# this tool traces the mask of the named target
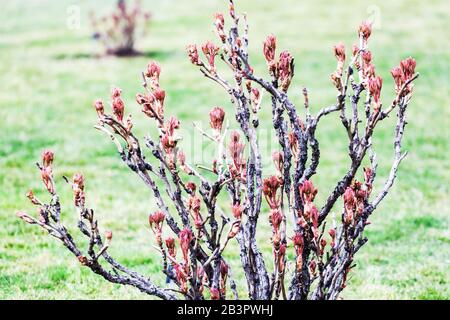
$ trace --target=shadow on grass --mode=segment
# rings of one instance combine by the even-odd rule
[[[61,53],[53,55],[53,59],[58,60],[68,60],[89,59],[99,59],[107,57],[128,58],[137,58],[142,57],[161,60],[165,59],[174,54],[174,52],[170,51],[156,50],[151,51],[136,51],[124,53],[114,54],[95,54],[83,52],[73,53]]]
[[[53,55],[53,57],[52,58],[56,60],[69,60],[86,59],[99,58],[100,56],[96,54],[84,53],[58,53],[60,54]]]

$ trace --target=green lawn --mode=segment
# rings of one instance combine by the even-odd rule
[[[134,289],[110,284],[81,266],[63,246],[37,228],[24,224],[14,214],[18,209],[33,210],[24,195],[31,186],[38,195],[44,196],[35,163],[44,147],[56,152],[56,177],[64,206],[63,218],[77,236],[71,192],[61,177],[81,170],[87,178],[87,201],[96,211],[102,227],[114,230],[114,239],[110,252],[126,265],[151,276],[157,284],[162,282],[159,255],[152,249],[153,239],[146,225],[147,215],[154,207],[151,194],[119,159],[111,142],[93,128],[97,118],[90,104],[96,97],[107,99],[112,85],[123,88],[128,111],[134,115],[137,136],[143,137],[150,125],[134,101],[134,94],[141,90],[139,73],[151,58],[163,64],[162,85],[167,91],[166,114],[178,114],[186,131],[184,145],[189,156],[197,153],[199,142],[189,143],[193,136],[188,134],[192,121],[200,121],[207,126],[206,114],[213,105],[222,105],[231,112],[230,100],[221,89],[203,77],[189,62],[184,53],[185,44],[212,39],[212,14],[227,7],[222,1],[147,0],[143,3],[152,10],[154,19],[148,36],[137,44],[146,56],[134,58],[94,58],[100,49],[90,38],[90,28],[87,17],[90,10],[108,11],[112,1],[15,0],[2,3],[0,33],[0,299],[127,299],[146,298]],[[266,71],[260,48],[264,37],[272,32],[278,36],[280,48],[290,49],[296,59],[296,76],[292,90],[293,100],[301,105],[301,86],[308,86],[312,111],[334,102],[335,92],[328,77],[336,66],[331,47],[340,40],[349,48],[356,38],[356,28],[361,21],[375,14],[377,23],[370,43],[378,73],[384,78],[383,95],[386,102],[393,98],[394,92],[389,69],[410,54],[417,59],[417,70],[421,73],[408,114],[409,123],[403,145],[410,153],[399,170],[398,179],[388,198],[374,214],[367,232],[369,241],[359,254],[348,287],[341,296],[346,299],[450,299],[449,166],[449,117],[450,6],[447,0],[423,1],[345,1],[339,6],[330,1],[245,1],[237,1],[237,10],[248,12],[253,66],[261,75]],[[335,114],[324,121],[318,131],[323,156],[314,182],[319,188],[319,203],[323,201],[348,164],[343,130]],[[380,163],[378,188],[389,170],[392,157],[392,134],[394,122],[394,118],[382,123],[374,141]],[[66,26],[67,8],[76,4],[81,10],[81,28],[73,31]],[[270,256],[269,225],[263,213],[260,245]],[[237,251],[227,250],[236,275],[239,262]],[[265,102],[262,122],[269,124],[269,104]],[[240,274],[238,286],[244,289],[244,280]]]

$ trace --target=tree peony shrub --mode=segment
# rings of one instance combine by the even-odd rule
[[[129,7],[125,0],[118,0],[115,10],[108,15],[99,18],[92,14],[91,15],[91,23],[94,30],[93,37],[104,46],[106,54],[121,56],[135,55],[139,53],[135,49],[135,43],[138,33],[145,34],[147,26],[151,16],[150,13],[142,10],[139,0],[134,1],[133,7]]]
[[[158,210],[149,215],[148,222],[155,239],[154,245],[161,258],[161,269],[171,283],[167,288],[155,285],[148,277],[131,270],[110,256],[107,249],[114,244],[112,231],[101,232],[93,211],[86,203],[85,180],[82,174],[77,174],[68,182],[73,190],[75,208],[79,217],[78,228],[89,239],[86,250],[77,245],[61,220],[61,208],[53,173],[54,154],[45,150],[38,165],[44,185],[51,197],[48,203],[36,198],[31,190],[28,194],[29,200],[38,207],[38,218],[19,211],[18,216],[26,222],[38,225],[60,241],[86,267],[111,282],[135,287],[143,292],[164,299],[236,299],[245,289],[249,299],[336,299],[347,284],[348,275],[354,266],[355,255],[367,241],[364,232],[370,217],[393,185],[399,165],[406,154],[401,149],[406,120],[406,111],[413,92],[413,81],[419,76],[415,71],[416,60],[407,58],[391,71],[395,81],[394,100],[384,105],[381,99],[382,79],[376,74],[368,44],[372,32],[370,23],[362,23],[358,31],[358,44],[348,53],[341,42],[333,48],[338,65],[330,78],[338,94],[335,104],[324,108],[313,114],[309,106],[308,91],[303,89],[304,105],[297,108],[289,98],[295,68],[294,59],[288,51],[278,51],[276,36],[269,35],[263,45],[262,52],[267,63],[268,79],[255,74],[248,53],[248,29],[246,17],[237,15],[230,0],[228,30],[222,13],[213,17],[219,45],[209,41],[198,47],[194,44],[187,46],[187,55],[192,63],[202,74],[222,87],[230,96],[235,110],[214,107],[209,114],[211,132],[199,130],[215,144],[219,156],[210,164],[199,168],[189,163],[179,145],[180,120],[166,113],[165,93],[159,82],[161,67],[152,61],[142,75],[144,91],[135,97],[143,112],[158,129],[159,136],[146,138],[143,146],[133,132],[132,118],[125,116],[125,106],[120,89],[114,88],[111,93],[112,114],[107,113],[101,99],[93,103],[99,120],[96,128],[111,138],[122,160],[153,193]],[[317,127],[326,116],[337,118],[346,133],[350,162],[347,172],[336,184],[322,206],[316,202],[316,194],[327,192],[316,188],[313,181],[320,161],[320,145],[315,135]],[[372,189],[378,167],[372,139],[378,125],[391,115],[396,115],[397,121],[394,131],[394,158],[389,175],[380,190]],[[264,175],[257,131],[263,125],[271,126],[276,133],[279,149],[272,154],[275,175]],[[258,248],[257,233],[261,224],[271,225],[272,258],[266,260]],[[233,271],[223,255],[231,240],[238,243],[241,269]],[[272,108],[272,121],[263,124],[258,117],[262,105]],[[246,280],[247,288],[238,288],[234,278],[240,272]],[[234,118],[241,130],[230,132],[226,121]],[[224,213],[217,204],[220,195],[227,199],[228,206]],[[219,70],[223,67],[231,69],[233,76],[227,80]],[[333,208],[341,214],[331,220],[330,212]],[[152,161],[144,157],[144,145],[149,151]],[[365,157],[371,165],[362,168]],[[164,190],[158,187],[157,180],[163,184]]]

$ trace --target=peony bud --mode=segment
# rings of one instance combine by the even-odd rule
[[[335,244],[336,233],[336,229],[335,228],[331,228],[328,232],[331,238],[331,242],[330,244],[331,248],[334,248]]]
[[[74,202],[76,207],[84,207],[85,202],[84,183],[84,178],[82,174],[80,173],[76,173],[73,177],[73,182],[72,187],[74,194]]]
[[[42,207],[38,207],[36,211],[37,211],[39,219],[37,220],[40,222],[37,222],[33,221],[33,224],[37,223],[46,224],[48,221],[48,214]],[[32,219],[34,220],[33,217]]]
[[[231,140],[228,146],[230,156],[233,161],[234,168],[231,169],[233,175],[239,175],[241,172],[243,168],[244,163],[243,154],[245,146],[244,143],[240,141],[240,135],[237,131],[233,131],[231,134],[230,139]]]
[[[356,44],[353,44],[352,47],[352,54],[354,58],[358,53],[360,49],[359,48]]]
[[[84,266],[86,266],[89,262],[89,261],[85,256],[81,255],[79,256],[77,256],[78,261]]]
[[[84,190],[84,176],[80,173],[75,173],[73,177],[73,183],[77,185],[77,187],[81,189],[82,190]]]
[[[223,14],[219,13],[216,13],[214,16],[215,22],[214,20],[214,24],[216,28],[216,30],[222,42],[225,43],[226,39],[226,35],[224,31],[224,18]]]
[[[295,233],[294,237],[292,239],[294,246],[301,248],[303,248],[304,244],[304,240],[302,234],[298,233]]]
[[[373,106],[375,111],[379,110],[381,106],[380,96],[381,94],[382,82],[382,78],[379,76],[369,78],[368,87],[370,95],[373,97]]]
[[[177,156],[178,164],[179,162],[181,169],[182,167],[183,171],[187,171],[183,169],[186,167],[186,154],[182,151],[180,151],[182,150],[178,151]]]
[[[232,206],[232,213],[235,219],[240,220],[242,216],[243,209],[241,205],[239,203]]]
[[[177,143],[172,137],[167,134],[165,134],[161,137],[160,141],[161,145],[163,148],[165,153],[169,156],[171,155],[173,150],[176,146],[176,142]]]
[[[250,91],[250,96],[252,107],[252,109],[253,113],[257,113],[260,107],[261,101],[261,97],[262,99],[260,92],[257,88],[251,88]]]
[[[181,292],[183,293],[187,293],[188,289],[187,284],[187,279],[186,274],[181,264],[176,263],[174,266],[175,271],[176,279],[180,287]]]
[[[190,182],[186,183],[186,189],[187,189],[192,193],[190,194],[195,194],[196,190],[196,188],[197,188],[195,183],[193,182]]]
[[[156,237],[156,241],[159,246],[163,245],[162,244],[162,231],[163,223],[165,219],[165,214],[161,211],[157,211],[152,214],[150,214],[148,219],[151,230],[152,230]]]
[[[281,211],[278,209],[274,209],[273,211],[272,209],[269,215],[269,220],[272,226],[277,229],[280,225],[283,219],[283,215]]]
[[[405,82],[411,78],[414,74],[415,73],[416,61],[411,57],[401,61],[400,63],[400,67],[403,73]]]
[[[153,224],[157,225],[162,224],[165,218],[165,214],[161,211],[157,211],[150,215],[149,216],[149,223],[151,227]]]
[[[199,57],[197,47],[195,44],[191,44],[187,46],[187,50],[188,56],[192,64],[197,65],[197,66],[200,65]]]
[[[165,106],[164,105],[165,96],[166,96],[165,90],[162,89],[158,87],[154,90],[153,95],[154,95],[156,100],[160,103],[161,107]]]
[[[299,145],[297,137],[295,133],[296,132],[290,132],[288,135],[289,145],[292,153],[295,159],[298,159],[299,154],[300,150],[299,149]]]
[[[161,144],[166,154],[169,159],[169,164],[172,168],[174,166],[175,156],[173,152],[176,146],[179,139],[175,134],[175,130],[180,128],[180,123],[177,118],[171,116],[164,125],[164,133],[160,139]],[[182,162],[184,162],[183,155],[182,153],[181,158]]]
[[[106,231],[105,231],[104,235],[106,240],[108,244],[111,242],[113,235],[112,231],[108,230]]]
[[[169,254],[172,258],[174,258],[176,257],[176,253],[175,249],[176,249],[175,245],[175,241],[173,237],[168,237],[165,241],[166,246],[168,250]]]
[[[338,62],[337,61],[337,66],[336,71],[331,74],[331,79],[338,90],[341,91],[343,86],[341,81],[342,77],[345,59],[346,55],[345,54],[345,47],[343,43],[338,43],[334,48],[334,54]]]
[[[85,195],[84,191],[80,189],[74,185],[73,189],[74,193],[74,204],[76,207],[83,208],[85,204]]]
[[[288,51],[283,51],[280,55],[278,66],[279,73],[279,77],[281,84],[281,89],[286,93],[290,85],[293,75],[293,59],[291,55]]]
[[[156,87],[152,93],[148,95],[143,95],[139,93],[136,96],[136,100],[138,104],[143,106],[142,112],[148,116],[148,117],[157,119],[162,120],[164,119],[164,109],[165,91],[160,88],[161,87]]]
[[[38,208],[39,221],[43,224],[47,224],[49,221],[48,212],[46,211],[42,208]]]
[[[104,106],[102,100],[99,100],[99,99],[95,101],[94,104],[95,109],[99,118],[104,116]]]
[[[284,156],[282,152],[278,151],[274,151],[272,154],[272,159],[274,163],[274,165],[277,171],[278,176],[282,176],[283,170]]]
[[[277,194],[277,192],[281,185],[281,182],[278,176],[270,176],[270,177],[263,180],[263,187],[262,185],[264,195],[271,209],[276,209],[278,208],[280,204],[280,200]]]
[[[150,103],[150,99],[146,96],[140,93],[137,93],[135,97],[136,102],[140,105],[141,105],[145,104]]]
[[[312,229],[314,237],[317,238],[318,236],[319,215],[319,213],[316,207],[316,206],[313,205],[310,212],[312,224]]]
[[[112,109],[113,113],[117,118],[117,119],[120,123],[123,119],[124,113],[124,103],[121,97],[119,96],[117,97],[115,97],[112,102]]]
[[[222,13],[218,13],[214,14],[214,16],[215,19],[214,24],[215,24],[217,28],[219,28],[223,29],[224,27],[224,17]]]
[[[189,229],[185,228],[186,229],[181,230],[178,235],[179,240],[181,249],[182,250],[183,258],[186,264],[188,263],[188,252],[190,244],[194,237],[192,233]]]
[[[252,81],[248,80],[247,80],[245,84],[246,86],[247,92],[250,93],[251,93],[252,87]]]
[[[395,67],[391,69],[391,73],[394,80],[396,92],[398,93],[401,89],[403,85],[404,81],[403,73],[400,67]]]
[[[299,188],[300,194],[304,202],[310,202],[314,201],[314,199],[318,191],[314,186],[311,181],[307,180],[305,180],[300,186]]]
[[[194,195],[189,197],[187,203],[188,209],[189,209],[197,213],[199,213],[201,206],[201,201],[200,197]]]
[[[320,242],[320,244],[322,251],[323,251],[326,246],[327,242],[323,237]]]
[[[343,63],[345,60],[345,47],[343,43],[341,42],[334,46],[334,54],[336,58],[338,61]]]
[[[363,40],[366,41],[367,41],[371,34],[372,30],[372,23],[367,21],[363,21],[359,27],[358,32],[359,36],[362,36]]]
[[[316,262],[313,260],[311,260],[309,264],[309,268],[312,275],[314,276],[316,272]]]
[[[29,190],[26,195],[27,197],[33,205],[39,205],[40,203],[39,201],[35,196],[32,190]]]
[[[365,65],[367,65],[371,64],[372,60],[372,55],[371,51],[367,50],[366,50],[361,53],[361,57]]]
[[[16,212],[17,217],[18,217],[27,223],[32,224],[36,224],[36,221],[30,217],[27,213],[21,211],[17,211],[19,212]]]
[[[263,50],[264,56],[266,60],[268,68],[270,73],[274,73],[276,70],[275,51],[276,53],[276,37],[272,34],[270,34],[266,39],[263,45]]]
[[[49,193],[54,194],[55,192],[53,183],[52,170],[51,166],[46,166],[48,167],[44,167],[41,171],[41,177],[44,184]]]
[[[297,224],[301,226],[304,230],[308,225],[308,224],[304,217],[305,216],[302,216],[300,215],[297,220]]]
[[[222,260],[221,259],[220,268],[220,273],[223,279],[224,278],[228,275],[229,268],[227,264]]]
[[[415,72],[416,62],[413,58],[409,57],[409,58],[402,60],[399,67],[396,67],[391,70],[391,73],[394,79],[396,91],[398,95],[403,88],[405,83],[413,77]],[[403,95],[411,93],[413,86],[410,82],[404,90]]]
[[[176,117],[172,116],[166,121],[164,129],[166,133],[167,134],[173,137],[175,130],[180,128],[180,122]]]
[[[218,173],[217,166],[217,159],[213,159],[212,164],[212,169],[213,173],[217,174]]]
[[[219,107],[215,107],[210,111],[209,115],[210,119],[210,125],[213,130],[214,136],[217,139],[220,135],[221,132],[224,119],[225,113],[223,109]]]
[[[260,94],[258,88],[253,88],[251,89],[252,93],[252,98],[255,102],[255,103],[259,102]]]
[[[230,239],[233,238],[239,233],[240,229],[240,221],[238,220],[233,223],[231,228],[228,234],[228,238]]]
[[[366,167],[364,167],[363,170],[364,174],[364,178],[365,182],[367,185],[370,184],[373,176],[373,172],[372,168]]]
[[[210,290],[210,296],[211,300],[218,300],[220,299],[220,295],[219,290],[215,287],[211,287]]]
[[[42,152],[42,163],[44,167],[47,167],[52,165],[54,159],[54,155],[53,151],[47,149]]]
[[[294,244],[296,255],[296,268],[297,272],[301,272],[303,265],[303,258],[304,240],[302,234],[298,233],[295,233],[294,237],[292,239]]]
[[[348,187],[347,187],[346,191],[345,191],[343,196],[344,200],[344,207],[345,211],[344,218],[344,222],[347,226],[348,225],[352,222],[355,209],[356,205],[356,199],[355,194],[352,188]]]
[[[215,57],[218,53],[219,52],[219,48],[212,43],[211,41],[207,41],[202,47],[202,50],[204,54],[207,59],[210,66],[210,71],[214,73],[215,73],[216,69],[215,64]]]
[[[345,192],[344,193],[344,203],[345,203],[349,206],[353,206],[355,201],[355,194],[352,188],[348,187],[347,187]]]
[[[370,65],[366,65],[363,71],[363,74],[365,77],[366,78],[370,80],[370,79],[375,77],[375,68],[373,64],[368,64]]]
[[[304,205],[303,212],[303,217],[308,220],[311,218],[311,212],[314,205],[311,201],[306,201]]]
[[[156,87],[157,87],[159,83],[159,79],[161,71],[161,67],[160,66],[157,62],[153,61],[151,61],[148,65],[145,74],[145,76],[151,80],[153,85]]]
[[[120,88],[114,87],[113,87],[111,91],[111,99],[113,99],[121,96],[121,94],[122,90]]]
[[[298,255],[296,259],[296,270],[298,273],[302,272],[303,263],[303,259],[302,255]]]

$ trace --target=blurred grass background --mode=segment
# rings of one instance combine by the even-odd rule
[[[103,229],[111,229],[115,234],[110,252],[127,266],[149,275],[157,283],[163,283],[158,255],[151,247],[153,239],[146,225],[148,212],[155,207],[151,194],[119,159],[111,142],[92,128],[97,118],[91,106],[97,96],[107,100],[112,85],[122,87],[128,111],[133,114],[137,136],[142,138],[151,126],[134,101],[134,94],[141,90],[139,74],[150,59],[157,59],[162,65],[161,85],[167,91],[166,114],[176,114],[188,130],[192,121],[200,121],[207,127],[207,113],[213,105],[222,105],[231,113],[231,106],[225,93],[191,66],[185,55],[185,45],[215,38],[211,27],[213,13],[227,10],[225,1],[175,0],[143,1],[144,6],[152,11],[153,17],[148,36],[138,40],[137,47],[146,55],[135,58],[94,57],[102,50],[90,38],[91,29],[87,17],[90,10],[100,13],[107,13],[115,1],[69,1],[31,0],[2,2],[0,29],[0,195],[0,299],[125,299],[146,298],[134,289],[110,284],[79,265],[65,248],[38,228],[23,224],[13,214],[19,209],[34,210],[25,197],[25,192],[32,187],[38,196],[45,197],[34,162],[39,159],[42,148],[50,148],[56,152],[55,173],[63,204],[63,219],[80,241],[75,225],[76,219],[70,190],[60,177],[82,170],[87,180],[87,202],[95,210]],[[384,78],[383,97],[387,103],[395,94],[389,69],[410,54],[417,60],[417,70],[421,73],[408,114],[409,121],[403,147],[410,152],[399,171],[398,178],[390,194],[371,219],[372,225],[367,228],[368,243],[359,253],[347,288],[341,296],[345,299],[448,299],[450,275],[449,192],[449,67],[450,5],[446,0],[422,1],[346,1],[338,4],[330,1],[258,1],[237,1],[237,11],[248,13],[250,26],[251,58],[257,73],[266,73],[261,53],[262,40],[271,32],[277,35],[280,49],[290,49],[296,60],[296,77],[291,90],[294,101],[301,106],[301,86],[308,86],[312,112],[334,102],[336,95],[328,77],[336,66],[331,47],[342,40],[349,49],[356,38],[356,28],[363,19],[374,18],[376,23],[370,43],[378,73]],[[318,132],[323,154],[318,172],[313,180],[319,189],[318,202],[322,202],[348,165],[344,133],[335,114],[322,122]],[[380,164],[377,187],[381,185],[391,165],[394,117],[380,125],[374,142]],[[67,27],[68,9],[73,5],[81,10],[81,28],[73,30]],[[260,246],[270,257],[269,228],[263,213],[260,234]],[[232,263],[240,288],[244,288],[244,280],[238,272],[238,251],[228,250],[227,257]],[[262,119],[269,126],[269,103],[265,101]],[[193,148],[184,141],[189,157]]]

